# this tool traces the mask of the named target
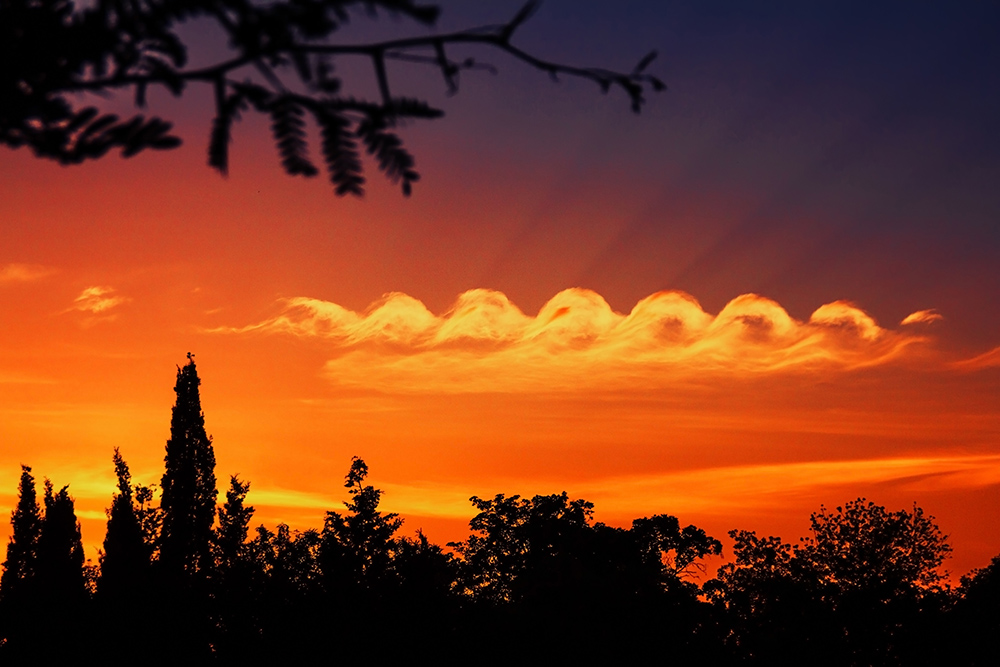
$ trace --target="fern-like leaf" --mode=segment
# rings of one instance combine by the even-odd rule
[[[309,159],[308,154],[305,130],[305,124],[302,117],[303,113],[301,106],[293,100],[283,97],[274,102],[269,110],[272,121],[272,130],[281,158],[283,168],[290,175],[314,176],[319,172]]]
[[[219,171],[223,176],[228,175],[228,146],[231,140],[231,117],[219,115],[213,119],[208,150],[208,164]]]
[[[406,196],[410,196],[412,189],[412,183],[419,180],[419,175],[415,170],[415,161],[411,154],[403,148],[402,140],[395,134],[387,130],[383,123],[373,119],[367,118],[358,125],[357,133],[364,143],[368,153],[375,157],[380,169],[392,183],[401,183],[402,192]]]
[[[357,144],[351,131],[349,119],[333,110],[324,108],[316,108],[315,116],[321,128],[321,147],[328,173],[338,196],[350,194],[361,197],[364,193],[363,187],[365,180],[362,174],[363,170]]]
[[[228,175],[228,147],[231,142],[232,125],[235,120],[239,120],[240,112],[246,105],[243,94],[239,91],[225,98],[222,88],[218,92],[220,101],[218,105],[217,114],[212,124],[208,150],[209,158],[208,162],[211,167],[215,168],[224,175]]]

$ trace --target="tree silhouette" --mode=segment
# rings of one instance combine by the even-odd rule
[[[951,624],[952,631],[950,638],[953,647],[948,656],[956,663],[979,666],[995,665],[1000,663],[1000,644],[995,640],[1000,634],[1000,556],[995,556],[987,567],[977,569],[962,577],[959,595]]]
[[[633,593],[655,594],[672,589],[686,589],[692,595],[698,587],[681,580],[692,568],[701,569],[700,559],[721,553],[721,543],[694,526],[681,527],[676,517],[665,515],[636,519],[628,532],[590,523],[594,504],[581,499],[572,500],[564,493],[528,499],[500,494],[491,499],[472,497],[471,502],[480,511],[469,523],[474,534],[463,542],[450,544],[462,558],[461,588],[475,599],[497,603],[521,601],[538,597],[563,596],[571,589],[602,587],[610,581],[625,585]]]
[[[39,607],[37,591],[38,543],[42,528],[42,518],[31,468],[22,464],[18,491],[19,495],[17,504],[11,515],[12,534],[9,541],[0,582],[0,647],[3,651],[0,656],[27,654],[21,643],[33,627]],[[26,640],[30,647],[32,642],[29,636]]]
[[[250,663],[269,664],[295,663],[329,658],[330,650],[336,650],[339,661],[345,650],[332,640],[317,642],[317,637],[330,637],[332,627],[344,622],[344,614],[335,614],[323,594],[323,581],[319,567],[320,535],[316,530],[292,531],[287,524],[279,524],[274,532],[260,525],[249,547],[253,588],[249,592],[253,602],[243,609],[229,608],[230,613],[222,629],[226,634],[224,646],[229,646],[235,656],[245,656]],[[347,611],[337,606],[336,611]]]
[[[663,658],[664,646],[670,646],[670,656],[677,660],[698,659],[710,662],[712,656],[701,647],[713,640],[704,630],[708,608],[697,600],[698,588],[678,578],[700,558],[721,551],[721,544],[692,525],[682,530],[677,519],[666,514],[637,520],[629,530],[591,523],[594,504],[562,493],[524,498],[499,494],[491,499],[471,498],[479,513],[469,522],[473,534],[463,542],[449,544],[460,555],[458,589],[470,600],[476,621],[469,633],[490,643],[497,655],[516,661],[518,652],[506,643],[512,635],[535,648],[539,655],[554,661],[620,661],[632,664]],[[581,629],[586,627],[587,641],[581,641]]]
[[[841,649],[842,642],[832,617],[832,610],[816,594],[818,582],[811,578],[792,546],[777,537],[758,537],[754,531],[733,530],[728,533],[734,541],[733,551],[734,561],[720,567],[716,579],[706,582],[702,589],[716,606],[731,649],[742,661],[764,665],[793,664],[804,654],[815,656],[816,664],[837,665],[847,661]]]
[[[705,584],[705,591],[726,614],[733,647],[743,659],[771,665],[804,651],[818,655],[822,664],[905,664],[925,659],[930,654],[921,647],[937,625],[944,603],[939,567],[952,549],[939,529],[919,507],[892,512],[860,497],[830,511],[825,508],[811,515],[812,536],[793,547],[775,537],[761,538],[748,531],[733,531],[735,562],[721,567],[717,580]]]
[[[321,547],[321,536],[316,530],[292,531],[287,524],[279,524],[273,532],[260,525],[256,530],[257,535],[250,545],[251,555],[267,579],[267,599],[272,601],[266,606],[288,607],[319,587],[320,576],[318,560]]]
[[[647,86],[662,91],[664,84],[644,71],[656,54],[644,56],[630,73],[579,67],[540,60],[511,43],[515,33],[541,3],[531,0],[507,23],[455,32],[357,44],[337,44],[332,38],[350,19],[352,6],[363,6],[373,18],[379,9],[422,24],[433,24],[441,10],[412,0],[281,0],[265,3],[248,0],[156,0],[135,3],[101,0],[79,10],[68,0],[7,0],[0,4],[0,142],[15,148],[27,145],[39,156],[70,164],[100,157],[116,147],[127,157],[146,149],[170,149],[180,144],[168,121],[138,115],[124,121],[93,106],[78,107],[73,96],[80,93],[106,94],[121,89],[132,91],[137,108],[146,108],[148,88],[159,86],[180,97],[190,82],[205,83],[214,89],[215,108],[208,148],[208,164],[226,174],[232,127],[249,110],[268,116],[284,170],[290,175],[315,176],[319,171],[309,156],[305,117],[310,117],[320,127],[322,159],[337,195],[362,195],[364,183],[361,153],[368,153],[386,177],[408,195],[419,175],[395,128],[406,119],[436,119],[444,114],[424,101],[393,94],[387,64],[401,62],[438,68],[449,94],[457,91],[461,71],[494,68],[470,58],[457,59],[450,55],[456,45],[480,45],[503,52],[557,79],[560,74],[592,80],[605,92],[614,87],[625,92],[634,111],[640,111]],[[188,46],[178,27],[198,20],[215,23],[227,37],[229,53],[203,68],[187,65]],[[372,63],[378,98],[371,100],[348,94],[334,69],[334,59],[349,56],[366,58]]]
[[[118,492],[114,495],[111,506],[107,511],[108,520],[100,563],[101,574],[98,583],[99,595],[119,599],[131,592],[142,589],[148,575],[153,546],[144,533],[140,518],[141,506],[136,503],[129,467],[115,447],[113,458],[117,480]]]
[[[418,530],[414,538],[403,537],[396,541],[392,566],[392,571],[399,584],[403,598],[425,607],[429,604],[442,604],[443,600],[450,597],[453,584],[457,575],[455,561],[451,554],[446,552],[438,545],[431,543],[422,531]]]
[[[238,476],[234,475],[230,479],[230,488],[226,493],[226,502],[218,512],[219,521],[214,533],[214,542],[216,549],[216,561],[221,570],[230,570],[241,560],[247,557],[249,547],[247,542],[250,522],[255,511],[254,507],[245,505],[246,496],[250,488],[250,482],[238,480]]]
[[[804,565],[813,581],[818,582],[817,593],[834,611],[839,626],[847,637],[850,661],[856,664],[886,664],[913,661],[905,655],[905,647],[914,646],[921,635],[920,627],[937,625],[928,619],[940,608],[941,565],[952,550],[937,525],[915,505],[912,512],[901,510],[894,512],[859,497],[830,512],[824,508],[811,516],[812,537],[803,539],[796,556]]]
[[[255,508],[244,503],[251,484],[233,475],[230,479],[230,487],[226,493],[226,502],[218,511],[219,522],[214,531],[213,544],[215,555],[215,568],[211,585],[215,635],[213,643],[217,650],[248,660],[253,659],[254,639],[258,631],[262,602],[259,589],[264,581],[264,571],[254,559],[252,545],[248,541],[249,527]]]
[[[479,512],[470,522],[470,529],[474,532],[464,542],[448,543],[462,557],[462,572],[460,584],[466,593],[477,599],[497,603],[508,602],[515,598],[515,582],[525,569],[525,558],[530,547],[524,535],[524,526],[527,521],[532,502],[517,495],[509,496],[498,494],[492,499],[484,499],[474,496],[469,500]],[[580,509],[586,512],[592,511],[592,505]]]
[[[204,577],[212,568],[212,527],[215,517],[216,483],[214,471],[215,459],[211,438],[206,434],[199,396],[200,382],[193,357],[189,352],[188,362],[183,368],[179,367],[175,386],[176,402],[172,410],[171,436],[166,445],[165,468],[161,483],[162,491],[162,524],[159,545],[159,562],[168,576]]]
[[[42,528],[42,518],[33,476],[30,467],[22,464],[18,493],[18,502],[11,515],[12,534],[9,541],[0,584],[0,597],[5,601],[21,597],[21,592],[32,585],[37,570],[38,544]]]
[[[130,469],[116,447],[113,456],[117,481],[117,490],[107,511],[108,520],[101,557],[96,599],[99,624],[103,629],[100,653],[122,659],[148,649],[162,631],[158,624],[150,621],[148,609],[155,592],[152,569],[152,561],[157,540],[160,513],[158,508],[152,506],[152,491],[149,487],[133,484]],[[157,620],[164,601],[161,597],[154,612],[153,620]]]
[[[447,552],[418,531],[415,539],[394,537],[403,519],[379,510],[382,491],[366,484],[369,468],[355,456],[345,479],[347,512],[327,512],[323,531],[259,526],[248,540],[254,508],[245,503],[251,485],[233,475],[214,530],[214,458],[201,411],[196,370],[191,356],[178,372],[175,403],[167,450],[163,509],[152,506],[152,489],[135,484],[118,449],[113,455],[118,487],[111,504],[96,596],[90,596],[79,526],[68,490],[44,481],[44,513],[39,505],[31,468],[22,465],[18,502],[11,516],[13,529],[0,583],[0,664],[65,664],[91,654],[118,662],[138,658],[157,664],[244,664],[328,661],[333,650],[341,662],[390,662],[408,659],[418,643],[428,653],[451,651],[496,663],[523,660],[526,645],[536,661],[643,664],[668,658],[677,663],[864,665],[941,664],[995,665],[998,654],[995,638],[1000,626],[1000,558],[967,576],[953,593],[939,570],[951,549],[944,534],[920,508],[893,512],[861,498],[810,516],[812,534],[795,545],[748,531],[731,531],[734,559],[699,590],[689,576],[704,570],[703,559],[721,553],[719,541],[665,513],[635,520],[628,529],[592,523],[593,504],[566,494],[471,498],[479,512],[470,522],[471,535]]]
[[[951,551],[946,537],[920,507],[914,506],[912,513],[904,510],[893,512],[859,497],[830,512],[825,507],[810,516],[812,536],[804,539],[797,555],[814,568],[818,577],[832,587],[831,595],[842,596],[855,591],[870,591],[887,599],[902,593],[919,592],[940,584],[943,574],[938,570]]]
[[[12,533],[0,586],[0,660],[18,664],[30,660],[51,664],[65,660],[76,651],[85,631],[80,612],[89,599],[84,567],[84,556],[79,525],[67,486],[56,492],[48,479],[44,485],[44,515],[38,505],[34,479],[30,467],[22,465],[18,504],[12,514]]]
[[[394,513],[383,513],[378,509],[382,491],[364,483],[368,473],[368,467],[363,460],[355,456],[344,481],[352,500],[343,503],[350,513],[344,514],[333,511],[327,512],[322,536],[321,558],[324,576],[335,588],[373,589],[382,586],[389,574],[395,544],[394,535],[404,521]]]
[[[692,525],[681,528],[679,520],[675,516],[660,514],[652,517],[636,519],[632,525],[632,531],[639,545],[643,559],[647,566],[656,571],[661,585],[667,589],[693,584],[683,579],[692,575],[694,570],[704,573],[705,567],[700,561],[707,556],[719,556],[722,552],[721,542],[707,535],[704,530]]]
[[[52,603],[64,605],[68,602],[79,602],[86,594],[84,571],[85,560],[79,523],[75,515],[74,502],[68,493],[67,485],[54,494],[52,482],[46,479],[44,485],[44,497],[45,513],[38,541],[37,574],[42,599]]]
[[[37,604],[43,618],[36,620],[39,625],[26,635],[33,636],[34,654],[43,662],[54,664],[67,661],[78,654],[81,639],[86,635],[87,621],[80,616],[90,599],[85,574],[85,560],[79,523],[75,514],[74,501],[69,495],[67,486],[62,487],[58,492],[54,492],[52,483],[46,478],[44,486],[44,501],[45,511],[38,543],[37,580]]]

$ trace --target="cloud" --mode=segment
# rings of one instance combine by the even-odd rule
[[[54,269],[40,265],[12,263],[0,267],[0,285],[28,282],[33,282],[44,278],[54,273]]]
[[[258,506],[303,509],[330,510],[342,506],[342,502],[325,494],[287,489],[278,487],[259,489],[254,485],[250,492],[250,497],[254,505]]]
[[[658,292],[640,301],[628,314],[616,313],[599,293],[575,287],[558,293],[533,317],[525,314],[502,293],[481,288],[463,293],[446,313],[435,316],[417,299],[401,293],[387,294],[362,314],[325,301],[301,296],[283,301],[283,310],[277,317],[243,327],[213,329],[225,333],[274,333],[321,340],[331,346],[333,355],[324,368],[331,381],[341,386],[400,392],[497,392],[643,389],[669,386],[709,375],[741,376],[822,370],[846,370],[883,364],[898,358],[926,338],[881,328],[873,318],[846,300],[820,306],[805,323],[792,318],[777,302],[753,293],[734,298],[715,316],[705,312],[694,297],[679,291]]]
[[[901,321],[901,325],[906,325],[922,323],[929,323],[942,320],[943,316],[933,309],[929,309],[927,310],[921,310],[910,314]]]
[[[464,517],[470,514],[471,507],[468,498],[476,492],[468,487],[422,482],[400,484],[386,482],[376,484],[385,494],[383,498],[383,509],[423,516]],[[261,488],[253,486],[248,496],[248,502],[259,508],[277,508],[297,510],[315,510],[319,513],[331,510],[341,510],[347,497],[336,497],[329,494],[299,491],[277,487]]]
[[[723,516],[779,508],[793,500],[840,487],[854,490],[863,485],[884,484],[900,485],[917,494],[948,489],[981,488],[1000,484],[1000,455],[970,455],[966,456],[919,456],[853,460],[814,461],[722,467],[602,480],[580,490],[602,500],[599,508],[609,512],[633,512],[638,508],[662,508],[671,512],[707,512]]]
[[[1000,346],[989,351],[969,359],[956,362],[952,364],[952,367],[961,370],[965,370],[972,371],[1000,367]]]
[[[981,488],[1000,484],[1000,455],[969,455],[965,456],[908,456],[891,458],[796,462],[718,467],[594,479],[586,482],[569,482],[565,479],[507,481],[513,488],[492,488],[468,482],[442,482],[376,483],[384,492],[382,509],[410,515],[468,519],[475,513],[468,500],[472,496],[490,497],[498,492],[532,495],[571,490],[571,495],[593,501],[598,511],[607,515],[635,517],[660,512],[709,514],[726,517],[782,508],[795,501],[842,488],[849,494],[864,486],[888,484],[900,486],[913,493]],[[343,507],[342,499],[332,495],[254,486],[247,499],[255,506],[320,512]]]
[[[129,301],[128,297],[112,296],[115,291],[112,287],[92,286],[84,289],[78,297],[74,300],[74,305],[68,310],[74,310],[91,313],[96,315],[105,313],[113,308]]]

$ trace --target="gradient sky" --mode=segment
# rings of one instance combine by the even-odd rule
[[[405,514],[404,534],[422,527],[435,542],[465,537],[472,495],[568,493],[595,502],[597,519],[623,526],[636,517],[668,512],[721,538],[732,527],[795,539],[807,532],[809,513],[863,495],[894,510],[921,505],[951,537],[953,575],[986,565],[1000,550],[1000,147],[999,10],[991,3],[615,2],[548,0],[514,42],[545,59],[628,70],[651,48],[660,53],[650,69],[670,86],[635,116],[618,90],[604,96],[591,82],[550,78],[496,53],[468,50],[500,73],[463,72],[459,95],[447,97],[439,73],[397,63],[390,71],[394,89],[441,105],[445,119],[409,125],[401,131],[423,177],[408,200],[371,170],[365,199],[338,199],[324,179],[293,179],[282,174],[265,120],[250,117],[236,128],[227,180],[205,167],[211,92],[193,87],[180,103],[153,92],[153,111],[176,122],[184,147],[66,168],[0,148],[0,516],[11,510],[22,461],[75,496],[89,556],[95,559],[114,485],[111,450],[120,447],[138,482],[159,482],[177,365],[192,351],[198,363],[207,428],[215,440],[220,488],[234,472],[249,480],[259,521],[315,528],[345,497],[342,481],[353,454],[368,461],[387,508]],[[440,30],[502,22],[517,12],[519,2],[444,3]],[[425,30],[388,19],[369,25],[361,14],[344,41]],[[341,71],[362,96],[373,89],[363,64],[343,62]],[[212,58],[212,32],[193,25],[194,60]]]

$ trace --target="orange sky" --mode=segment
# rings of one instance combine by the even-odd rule
[[[314,528],[344,497],[340,482],[352,454],[371,464],[373,483],[386,490],[385,507],[408,517],[407,531],[423,527],[439,542],[463,537],[473,494],[569,492],[596,502],[598,520],[619,524],[651,513],[670,512],[719,536],[738,526],[794,538],[805,531],[810,511],[862,495],[893,508],[919,504],[936,516],[957,547],[952,569],[958,574],[987,561],[1000,541],[1000,524],[993,511],[1000,482],[1000,419],[995,406],[1000,370],[995,355],[963,360],[941,350],[933,331],[944,322],[934,311],[918,311],[894,326],[881,326],[848,302],[821,305],[805,320],[794,319],[777,303],[756,295],[739,296],[717,313],[706,313],[692,296],[677,292],[654,293],[625,312],[615,312],[598,293],[577,288],[560,292],[535,313],[524,312],[498,291],[476,290],[458,295],[452,307],[435,314],[411,296],[393,293],[359,312],[306,296],[277,299],[254,319],[220,325],[200,286],[138,280],[131,288],[89,284],[74,295],[67,289],[76,278],[57,268],[10,264],[4,268],[4,309],[20,315],[7,326],[0,398],[4,447],[0,454],[2,513],[11,509],[20,461],[59,484],[70,483],[93,557],[113,485],[110,449],[120,446],[139,481],[158,482],[169,423],[174,367],[188,347],[197,352],[208,428],[215,438],[220,485],[234,472],[251,481],[259,521]]]
[[[208,432],[214,436],[221,488],[233,472],[248,480],[259,521],[319,528],[325,509],[340,509],[351,455],[364,457],[387,510],[403,513],[405,534],[422,526],[437,543],[466,536],[470,495],[568,493],[596,503],[596,519],[616,524],[668,512],[721,538],[734,527],[795,539],[807,531],[809,513],[862,495],[893,510],[921,505],[951,537],[953,575],[983,566],[1000,551],[1000,332],[995,154],[967,157],[966,116],[934,116],[931,107],[899,112],[884,81],[864,79],[881,61],[798,81],[786,65],[809,44],[757,36],[785,56],[751,62],[727,36],[753,34],[726,24],[691,36],[650,9],[615,12],[610,6],[575,28],[609,33],[592,53],[563,42],[552,47],[572,60],[606,57],[646,39],[669,55],[662,73],[673,87],[636,118],[622,100],[570,81],[556,87],[505,62],[500,79],[465,77],[463,94],[446,101],[447,118],[403,131],[423,176],[409,201],[371,173],[367,199],[336,199],[325,182],[289,179],[279,171],[264,120],[248,119],[236,132],[228,180],[203,166],[209,114],[187,107],[153,96],[188,140],[180,150],[64,168],[0,147],[0,518],[14,503],[20,462],[32,465],[37,478],[71,485],[90,558],[95,558],[114,485],[111,451],[119,446],[138,482],[159,482],[177,365],[196,353]],[[539,15],[538,36],[558,24],[565,2]],[[980,108],[953,96],[963,114]]]

